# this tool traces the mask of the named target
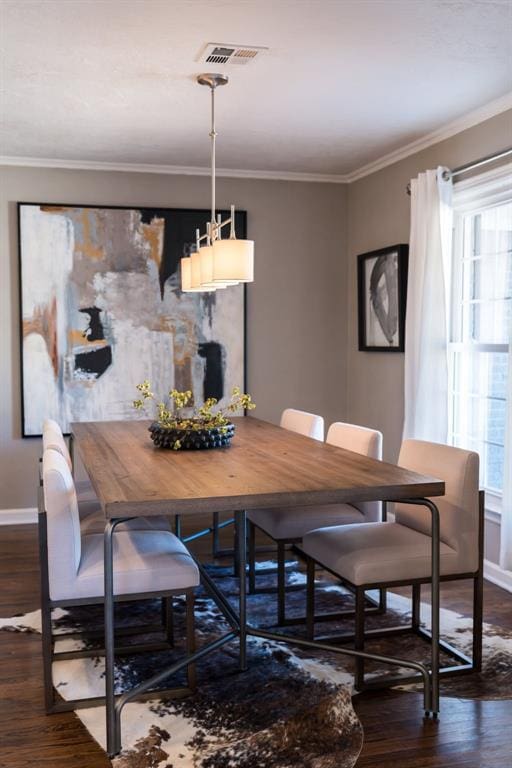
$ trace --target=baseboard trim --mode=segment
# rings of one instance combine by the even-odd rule
[[[512,593],[512,571],[503,570],[498,564],[488,560],[484,560],[484,578],[502,588]]]
[[[0,526],[4,525],[27,524],[32,524],[37,523],[37,508],[4,509],[0,509]]]

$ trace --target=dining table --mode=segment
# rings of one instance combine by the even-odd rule
[[[235,433],[230,447],[200,450],[169,450],[155,447],[151,441],[146,420],[86,422],[71,424],[70,450],[79,456],[100,503],[104,516],[104,583],[106,743],[109,756],[117,755],[122,748],[121,713],[128,702],[149,691],[180,670],[234,641],[238,642],[239,665],[242,672],[247,669],[247,640],[252,636],[305,648],[325,650],[414,670],[422,681],[425,713],[437,716],[439,711],[439,564],[440,540],[438,507],[431,499],[445,494],[444,481],[303,436],[251,416],[233,418]],[[246,510],[308,506],[311,511],[311,528],[315,529],[315,505],[364,502],[362,501],[408,502],[425,505],[432,517],[432,548],[431,653],[430,664],[364,651],[254,626],[247,619],[247,597]],[[114,689],[115,653],[113,568],[113,536],[117,525],[130,518],[166,515],[170,517],[202,516],[206,513],[230,513],[235,525],[238,575],[238,598],[234,606],[203,564],[196,559],[203,587],[213,599],[230,627],[221,636],[175,661],[132,689],[116,696]],[[212,530],[206,529],[181,539],[186,543]]]

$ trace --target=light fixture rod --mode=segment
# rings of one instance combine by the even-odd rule
[[[216,225],[216,141],[215,118],[215,85],[211,84],[211,129],[210,133],[211,143],[211,213],[212,235],[212,239],[215,239]]]
[[[222,228],[232,223],[232,219],[231,217],[227,219],[216,224],[216,228],[219,232],[221,228]],[[207,238],[207,234],[204,234],[199,237],[199,243]]]
[[[231,208],[231,213],[229,221],[231,225],[230,228],[230,239],[236,239],[235,228],[235,207],[232,203]]]

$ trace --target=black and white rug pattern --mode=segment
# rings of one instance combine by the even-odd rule
[[[333,652],[306,651],[290,645],[250,638],[248,645],[249,671],[241,675],[238,669],[238,646],[235,641],[202,660],[197,666],[198,690],[193,696],[181,699],[132,702],[124,708],[122,717],[123,751],[113,762],[115,768],[352,768],[356,763],[363,741],[362,727],[352,707],[352,659]],[[484,662],[482,674],[442,680],[442,695],[474,699],[512,698],[512,634],[491,625],[485,625]],[[184,604],[175,599],[176,649],[117,658],[116,691],[128,690],[183,654]],[[55,686],[64,700],[104,694],[104,666],[102,656],[89,658],[55,662],[53,670]],[[228,630],[213,601],[199,590],[195,610],[198,648]],[[67,611],[56,609],[53,617],[57,633],[102,627],[102,606],[85,606]],[[371,651],[428,661],[429,648],[421,639],[409,635],[396,638],[374,639],[367,644]],[[116,606],[116,627],[153,624],[160,619],[160,602],[155,600]],[[457,648],[470,654],[472,620],[443,609],[441,619],[442,636]],[[354,598],[329,577],[322,574],[317,583],[317,612],[350,608]],[[250,623],[276,629],[276,595],[269,591],[248,597],[248,610]],[[388,613],[384,616],[368,616],[367,628],[408,623],[410,605],[408,599],[392,593],[388,595]],[[105,747],[105,719],[103,706],[75,711],[100,746]],[[40,611],[0,620],[0,629],[18,632],[40,632]],[[238,584],[230,569],[212,565],[211,571],[236,608]],[[304,615],[304,589],[287,594],[287,615],[291,617]],[[350,620],[317,624],[319,634],[351,632]],[[305,577],[295,562],[288,563],[287,584],[303,585]],[[56,651],[95,646],[93,641],[58,640]],[[396,674],[396,670],[368,663],[368,677],[381,673]],[[259,575],[258,587],[271,589],[276,577],[272,575]],[[428,627],[430,606],[422,604],[422,620]],[[291,634],[304,634],[304,628],[300,626],[278,630]],[[164,685],[184,684],[184,677],[177,677]],[[131,642],[150,639],[142,630]],[[442,663],[451,664],[449,657],[442,658]],[[259,563],[260,570],[270,563]]]

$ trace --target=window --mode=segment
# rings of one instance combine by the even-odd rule
[[[481,459],[481,487],[497,498],[501,496],[503,485],[505,425],[508,384],[508,360],[512,314],[512,180],[502,169],[494,180],[489,173],[464,185],[456,185],[454,196],[454,240],[451,294],[451,323],[449,352],[450,368],[450,436],[452,444],[477,451]]]

